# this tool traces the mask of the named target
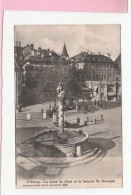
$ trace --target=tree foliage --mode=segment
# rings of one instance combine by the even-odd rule
[[[74,100],[83,99],[87,99],[85,98],[89,97],[89,92],[86,85],[85,84],[85,70],[77,69],[76,67],[72,66],[73,67],[67,66],[58,66],[54,67],[56,68],[46,67],[44,69],[37,72],[37,78],[31,80],[27,79],[26,84],[27,88],[33,89],[34,88],[38,89],[38,96],[40,96],[49,92],[50,96],[49,97],[49,101],[53,100],[52,99],[57,97],[57,95],[56,88],[58,87],[60,80],[64,85],[64,87],[67,101],[71,102]]]
[[[78,99],[83,97],[82,96],[85,86],[86,87],[84,78],[83,74],[83,70],[79,70],[75,68],[77,67],[69,67],[63,76],[62,81],[64,83],[64,87],[66,92],[66,98],[68,98],[78,100]]]

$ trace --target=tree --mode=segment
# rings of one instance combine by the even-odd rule
[[[49,67],[44,67],[46,68],[42,71],[41,72],[41,78],[39,78],[39,85],[38,85],[40,89],[40,93],[43,92],[48,92],[52,95],[49,97],[49,101],[53,99],[53,98],[55,99],[57,95],[56,90],[58,86],[60,81],[61,81],[61,78],[63,74],[63,71],[61,67],[56,67],[53,69]]]
[[[72,66],[73,67],[68,67],[68,68],[64,75],[63,74],[62,83],[64,84],[64,88],[66,93],[66,100],[70,100],[68,101],[71,102],[74,100],[78,101],[78,99],[82,98],[84,89],[86,87],[84,79],[82,80],[81,78],[83,72],[81,71],[83,70],[79,70]],[[82,77],[83,79],[84,77],[84,76]]]

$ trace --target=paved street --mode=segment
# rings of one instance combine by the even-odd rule
[[[122,167],[122,145],[121,118],[121,108],[118,104],[118,106],[110,108],[104,108],[94,112],[88,112],[87,114],[83,114],[74,110],[66,112],[65,115],[65,119],[68,121],[72,121],[76,120],[76,118],[80,117],[81,121],[85,121],[87,116],[92,117],[99,116],[103,114],[104,119],[105,120],[100,123],[95,125],[83,126],[82,125],[77,127],[77,129],[82,129],[88,133],[89,135],[89,140],[93,140],[100,144],[107,149],[107,153],[105,157],[99,162],[92,164],[87,164],[84,166],[82,166],[66,168],[62,170],[60,175],[56,176],[56,179],[63,179],[68,178],[68,179],[73,177],[72,172],[74,172],[74,178],[78,179],[82,177],[84,179],[90,179],[94,178],[95,179],[99,178],[101,179],[105,178],[110,179],[114,179],[115,181],[115,186],[117,186],[121,184]],[[48,128],[54,127],[53,122],[52,124],[52,119],[44,119],[40,118],[42,119],[33,119],[29,121],[25,120],[17,120],[17,126],[16,131],[17,143],[20,143],[30,138],[37,133]],[[47,176],[40,174],[40,175],[35,178],[47,179]],[[20,175],[19,177],[20,181],[24,179]],[[50,175],[48,178],[50,179]]]

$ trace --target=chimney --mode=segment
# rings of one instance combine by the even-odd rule
[[[21,42],[19,40],[19,47],[21,47]]]

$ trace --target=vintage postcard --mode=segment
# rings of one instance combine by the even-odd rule
[[[16,188],[88,188],[92,187],[109,188],[118,188],[123,186],[122,177],[123,177],[122,164],[122,122],[121,118],[122,114],[122,90],[121,67],[121,26],[118,24],[83,25],[16,25],[14,28],[14,62],[15,84],[15,96],[16,124],[15,128],[16,142]]]

